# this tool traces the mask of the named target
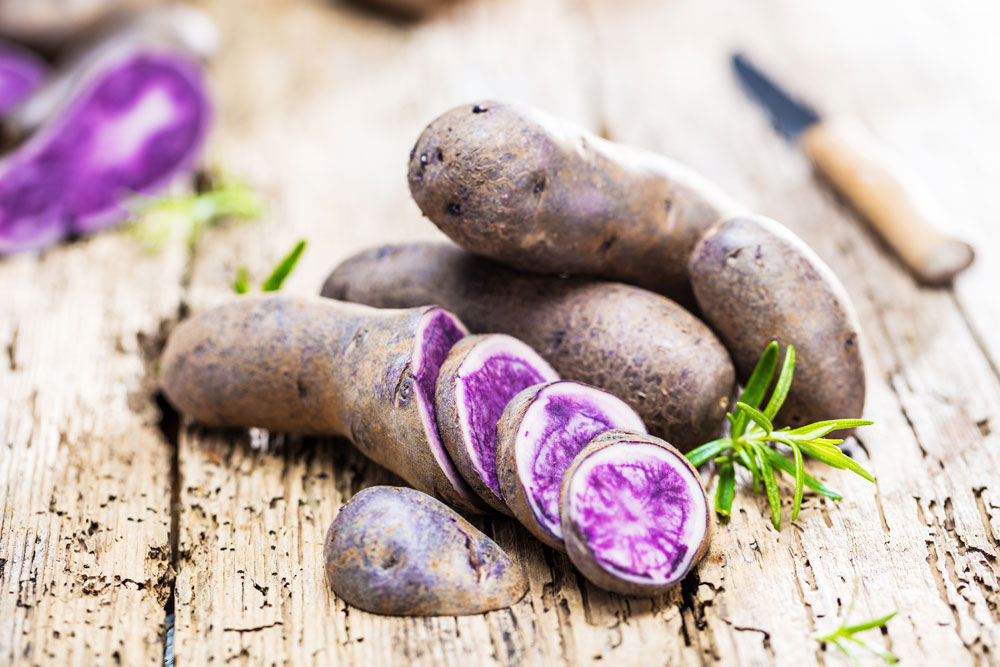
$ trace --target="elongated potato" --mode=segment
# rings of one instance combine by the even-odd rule
[[[323,296],[381,307],[407,307],[436,303],[455,312],[474,332],[498,332],[515,336],[536,350],[564,378],[588,383],[618,396],[638,412],[651,433],[668,439],[681,449],[689,449],[714,437],[722,424],[734,383],[734,369],[725,349],[706,325],[666,297],[632,286],[614,283],[521,274],[446,243],[413,243],[372,249],[350,258],[333,271],[323,287]]]
[[[384,310],[329,300],[276,294],[243,297],[190,318],[174,328],[162,357],[162,387],[169,401],[185,415],[209,426],[259,427],[272,430],[347,437],[364,454],[422,490],[461,510],[483,511],[485,506],[463,480],[440,440],[435,423],[434,395],[439,369],[452,345],[467,333],[454,315],[438,307],[421,307],[405,310]]]
[[[737,217],[716,224],[701,238],[691,258],[691,275],[695,296],[704,316],[726,343],[742,379],[746,380],[767,344],[774,339],[784,348],[791,343],[796,349],[796,366],[791,390],[776,422],[794,426],[825,419],[862,417],[865,395],[865,374],[860,349],[857,319],[843,286],[824,262],[800,239],[778,223],[763,217]]]
[[[493,101],[455,107],[432,122],[421,134],[410,156],[408,177],[411,193],[425,215],[456,242],[467,249],[524,271],[600,277],[625,282],[668,293],[687,283],[688,254],[703,231],[715,222],[742,209],[707,181],[686,168],[658,154],[613,143],[535,109]]]
[[[628,595],[649,597],[661,594],[682,580],[706,553],[711,540],[712,523],[707,499],[698,473],[681,453],[664,441],[645,435],[623,431],[608,431],[596,437],[574,460],[563,480],[561,495],[561,524],[569,558],[586,578],[601,588]]]
[[[364,610],[380,614],[424,616],[477,614],[510,606],[522,598],[529,586],[520,567],[511,561],[498,545],[456,513],[433,498],[412,489],[381,486],[362,490],[343,506],[329,528],[324,545],[324,558],[327,579],[339,597]]]

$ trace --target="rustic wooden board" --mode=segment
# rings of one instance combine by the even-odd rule
[[[113,234],[51,250],[40,257],[22,256],[0,261],[0,339],[7,351],[0,366],[0,495],[0,664],[31,663],[88,665],[121,661],[154,665],[162,663],[165,614],[172,588],[170,531],[173,449],[160,433],[149,372],[160,337],[176,319],[180,300],[180,277],[187,258],[180,244],[150,258],[125,234]]]
[[[211,158],[264,190],[271,208],[262,223],[209,230],[190,258],[179,243],[150,258],[119,233],[0,263],[0,284],[5,285],[0,332],[10,363],[0,365],[0,486],[4,503],[0,534],[0,619],[0,662],[48,663],[159,662],[167,609],[176,612],[174,647],[179,664],[234,660],[250,664],[695,664],[841,664],[808,635],[836,624],[857,584],[857,618],[901,610],[882,639],[907,664],[990,664],[1000,646],[1000,590],[996,570],[1000,515],[1000,298],[1000,236],[986,202],[1000,175],[995,119],[1000,113],[999,48],[991,34],[1000,10],[986,3],[842,3],[568,0],[470,0],[422,25],[393,24],[325,0],[202,0],[224,27],[227,48],[212,72],[221,109]],[[841,276],[861,315],[869,374],[868,426],[849,450],[878,476],[877,488],[853,476],[810,467],[847,495],[839,504],[808,497],[798,522],[776,533],[769,525],[766,502],[743,487],[704,564],[676,591],[654,601],[630,600],[595,589],[575,573],[565,557],[542,547],[515,523],[501,518],[477,520],[528,570],[532,591],[512,609],[467,618],[397,619],[370,615],[337,600],[322,581],[322,537],[338,506],[363,486],[399,481],[366,461],[344,441],[223,433],[183,425],[169,443],[156,429],[152,360],[165,328],[181,313],[228,300],[235,269],[243,262],[257,281],[299,237],[311,244],[286,290],[312,294],[339,259],[376,242],[439,236],[408,197],[404,176],[406,153],[424,124],[446,108],[486,96],[534,103],[619,140],[660,151],[693,165],[752,206],[802,234]],[[950,291],[918,288],[872,234],[814,175],[802,156],[775,134],[733,83],[726,58],[733,48],[744,48],[825,109],[867,122],[949,208],[946,226],[975,240],[980,260]]]

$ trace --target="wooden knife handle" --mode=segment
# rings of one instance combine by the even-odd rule
[[[970,265],[974,258],[974,250],[968,243],[948,235],[933,224],[926,205],[918,201],[916,190],[905,185],[897,171],[891,168],[868,133],[858,126],[826,121],[814,124],[802,133],[802,142],[807,155],[825,178],[863,214],[922,283],[933,285],[948,284],[955,275]]]

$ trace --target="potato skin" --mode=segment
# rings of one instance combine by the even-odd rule
[[[562,377],[593,385],[624,399],[642,418],[650,432],[686,450],[712,439],[720,428],[732,394],[735,372],[725,348],[705,324],[664,296],[634,286],[590,280],[530,275],[511,270],[446,243],[412,243],[375,248],[351,257],[334,270],[323,287],[323,296],[381,307],[406,307],[435,303],[456,313],[472,331],[512,334],[536,350]]]
[[[483,511],[485,507],[456,471],[445,472],[434,454],[436,430],[432,433],[424,429],[413,371],[417,333],[426,314],[444,310],[425,307],[403,310],[383,310],[315,298],[275,294],[242,297],[183,321],[170,335],[161,362],[161,383],[168,400],[185,415],[208,426],[253,426],[279,431],[347,437],[366,456],[404,478],[415,487],[465,511]]]
[[[589,581],[606,590],[637,597],[655,597],[678,585],[683,578],[672,584],[661,586],[643,585],[621,579],[608,572],[596,562],[578,528],[569,516],[567,498],[569,486],[574,474],[588,457],[605,448],[624,442],[633,442],[653,444],[673,452],[705,489],[699,473],[676,448],[661,439],[648,435],[613,429],[596,436],[577,456],[563,478],[561,496],[562,526],[567,553],[574,565]],[[706,520],[705,535],[684,576],[694,569],[707,552],[713,536],[712,506],[706,497]]]
[[[823,419],[862,417],[865,396],[865,375],[859,342],[859,324],[844,288],[828,266],[800,239],[775,221],[755,216],[728,219],[710,228],[700,240],[691,257],[691,275],[694,292],[702,313],[727,345],[742,380],[746,380],[767,344],[774,339],[783,347],[794,344],[796,352],[795,375],[788,398],[776,421],[780,425],[798,426]]]
[[[324,545],[324,560],[327,579],[337,595],[357,607],[376,614],[419,616],[468,615],[508,607],[520,600],[528,590],[528,583],[520,567],[513,563],[497,544],[452,510],[433,498],[413,489],[383,486],[364,489],[343,506],[329,528]]]
[[[420,136],[411,154],[408,177],[411,193],[425,215],[457,243],[467,249],[523,271],[552,274],[602,277],[668,293],[685,284],[689,252],[704,229],[723,217],[741,211],[737,205],[700,176],[658,154],[613,143],[535,109],[494,101],[483,101],[454,108],[433,121]]]

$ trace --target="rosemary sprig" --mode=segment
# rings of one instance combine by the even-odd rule
[[[790,474],[796,479],[791,520],[798,516],[805,487],[836,500],[843,497],[804,472],[804,454],[835,468],[849,470],[872,482],[875,477],[839,449],[843,439],[825,437],[834,431],[872,424],[869,420],[851,419],[826,420],[794,429],[787,427],[775,429],[773,422],[788,395],[795,367],[795,349],[788,345],[782,367],[767,403],[760,409],[777,366],[778,344],[772,341],[767,347],[743,390],[734,412],[726,414],[731,426],[731,436],[709,442],[689,452],[686,457],[696,467],[712,460],[719,464],[719,480],[716,494],[715,509],[720,516],[729,516],[735,492],[735,465],[742,465],[751,472],[755,492],[763,481],[775,529],[781,529],[781,503],[776,480],[779,473]],[[776,449],[779,444],[791,449],[791,460]]]
[[[886,650],[880,650],[871,646],[866,642],[854,636],[857,633],[885,626],[891,619],[897,615],[899,611],[894,611],[881,617],[864,622],[848,625],[848,621],[853,609],[857,594],[857,585],[855,589],[843,620],[837,628],[826,634],[813,634],[812,638],[821,643],[833,644],[850,660],[857,662],[855,656],[850,653],[843,642],[850,642],[859,646],[880,658],[888,664],[896,664],[899,660]]]
[[[280,290],[285,280],[297,264],[307,245],[307,240],[300,240],[289,253],[285,255],[275,267],[272,272],[261,286],[261,292],[271,292]],[[237,270],[237,274],[232,286],[234,291],[238,294],[246,294],[249,290],[249,271],[245,265],[240,265]]]
[[[224,178],[209,190],[199,193],[153,198],[137,196],[129,204],[133,219],[129,226],[130,232],[148,252],[159,252],[179,229],[185,234],[188,245],[193,249],[205,229],[227,219],[256,220],[264,214],[264,203],[262,197],[248,185],[236,180]]]

